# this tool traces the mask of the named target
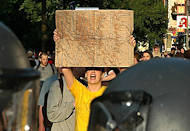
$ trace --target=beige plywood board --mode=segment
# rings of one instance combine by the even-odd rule
[[[60,42],[56,43],[56,50],[55,65],[58,67],[127,67],[133,65],[134,61],[134,47],[130,43],[130,36],[133,31],[133,11],[129,10],[56,10],[56,29],[62,34]]]

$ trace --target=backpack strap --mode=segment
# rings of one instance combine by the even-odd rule
[[[55,70],[52,63],[51,65],[50,63],[51,68],[53,72],[53,74],[55,74]]]
[[[60,78],[58,79],[59,83],[59,84],[61,91],[62,97],[63,95],[63,83],[64,85],[63,81],[62,76],[60,73]]]

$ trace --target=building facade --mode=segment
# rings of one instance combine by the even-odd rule
[[[179,16],[187,16],[188,14],[186,8],[187,7],[186,4],[187,3],[186,0],[164,0],[164,5],[168,7],[168,27],[167,36],[164,40],[165,48],[166,51],[170,51],[171,47],[175,46],[176,45],[180,45],[178,44],[184,45],[186,44],[186,40],[188,40],[188,38],[186,38],[187,30],[186,28],[181,28],[179,25]],[[180,21],[186,25],[187,23]]]

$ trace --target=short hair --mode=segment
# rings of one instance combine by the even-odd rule
[[[143,52],[144,53],[142,54],[147,53],[150,55],[150,58],[153,58],[153,55],[151,51],[147,50]]]
[[[44,52],[42,52],[39,56],[41,59],[42,55],[44,56],[48,56],[48,54]]]
[[[171,50],[172,52],[172,50],[176,50],[176,48],[172,47]]]

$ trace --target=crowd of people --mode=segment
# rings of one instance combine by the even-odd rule
[[[190,50],[185,50],[184,47],[180,46],[173,47],[172,46],[171,51],[167,52],[169,51],[161,52],[159,45],[154,45],[153,49],[152,51],[148,50],[147,50],[143,52],[135,52],[134,56],[136,60],[135,60],[136,62],[134,63],[142,62],[140,61],[145,61],[149,60],[153,58],[170,58],[174,57],[186,59],[190,59]]]
[[[52,53],[49,51],[44,52],[40,51],[36,52],[38,51],[28,50],[26,53],[26,55],[30,63],[30,65],[34,68],[38,68],[36,67],[40,65],[40,60],[42,56],[42,55],[46,54],[47,58],[48,61],[46,61],[50,64],[54,64],[55,58],[55,52],[53,51]]]
[[[30,62],[31,66],[37,70],[41,73],[40,84],[41,90],[40,92],[38,106],[39,104],[39,131],[75,131],[87,131],[88,127],[89,118],[90,112],[90,105],[93,99],[97,97],[102,95],[104,91],[107,87],[108,83],[116,77],[120,73],[121,73],[130,67],[120,68],[105,68],[91,67],[83,69],[83,75],[77,75],[73,74],[72,68],[56,68],[54,64],[55,58],[55,54],[50,54],[50,52],[42,52],[36,53],[31,51],[27,51],[27,56]],[[190,50],[186,50],[182,47],[172,47],[170,52],[166,52],[162,53],[160,49],[159,45],[155,45],[152,51],[147,50],[142,52],[135,51],[134,56],[134,64],[136,64],[143,61],[147,61],[154,58],[165,58],[178,57],[186,59],[190,59]],[[55,42],[59,42],[59,35],[55,30],[54,34],[54,38]],[[136,44],[134,37],[132,37],[130,42],[135,48]]]
[[[54,63],[55,61],[55,52],[50,53],[50,51],[44,52],[35,52],[30,50],[26,52],[30,64],[35,70],[32,69],[31,71],[35,71],[36,75],[36,79],[39,78],[39,74],[36,70],[40,71],[40,83],[39,81],[40,92],[38,100],[38,115],[39,113],[38,122],[39,122],[38,127],[39,131],[87,131],[89,122],[91,109],[90,110],[91,103],[94,99],[102,95],[107,88],[108,83],[116,78],[118,74],[120,74],[124,71],[124,73],[128,73],[130,67],[107,68],[93,67],[79,68],[59,67],[55,67]],[[138,64],[138,63],[152,59],[164,58],[179,57],[182,59],[190,59],[190,49],[186,50],[181,46],[172,47],[170,52],[166,52],[162,53],[158,44],[153,47],[153,51],[149,51],[149,50],[142,52],[135,51],[134,56],[134,64]],[[2,112],[2,117],[0,123],[0,130],[4,128],[1,127],[7,127],[6,123],[1,124],[1,121],[6,121],[4,112]],[[59,33],[55,31],[54,34],[54,40],[56,43],[60,41]],[[130,44],[135,47],[137,43],[132,35],[130,39]],[[27,68],[26,73],[29,74],[28,70]],[[21,76],[23,75],[23,69]],[[170,58],[166,60],[171,60]],[[11,76],[16,74],[11,74]],[[14,85],[14,82],[11,83]],[[12,62],[9,63],[13,64]]]

